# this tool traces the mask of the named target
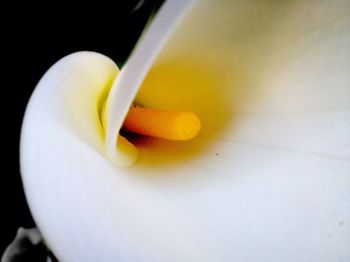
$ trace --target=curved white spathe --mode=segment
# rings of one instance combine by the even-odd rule
[[[143,37],[142,42],[125,65],[121,73],[115,81],[109,93],[106,103],[106,108],[104,113],[106,136],[105,142],[107,154],[109,159],[118,166],[130,166],[137,160],[137,149],[130,143],[126,143],[123,137],[118,135],[123,123],[124,119],[130,107],[134,101],[135,97],[144,78],[155,59],[169,37],[174,28],[191,7],[195,1],[193,0],[178,0],[176,1],[169,1],[163,6],[162,11],[158,15],[154,23],[156,26],[150,27],[145,36]],[[123,158],[128,158],[130,161],[124,161]],[[115,140],[123,143],[117,143],[117,149]]]
[[[136,78],[149,71],[136,96],[136,103],[151,107],[192,110],[200,116],[202,123],[201,134],[189,143],[175,143],[150,139],[132,141],[138,150],[138,160],[129,168],[119,168],[108,161],[104,154],[104,136],[98,120],[99,104],[119,71],[108,58],[92,53],[80,53],[66,58],[54,66],[43,78],[32,97],[25,116],[21,142],[21,168],[26,195],[35,219],[52,249],[61,261],[347,261],[350,257],[350,83],[350,22],[348,1],[199,1],[180,21],[154,61],[140,57],[134,65],[130,62],[141,48],[153,48],[140,42],[123,73],[137,72]],[[129,86],[132,93],[138,86],[138,81],[123,79],[114,88]],[[63,86],[59,72],[79,72]],[[162,19],[156,19],[149,29],[163,28]],[[116,112],[122,118],[124,113]]]

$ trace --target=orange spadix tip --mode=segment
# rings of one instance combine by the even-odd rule
[[[201,129],[201,124],[197,115],[192,112],[186,111],[180,111],[164,110],[136,107],[135,108],[131,108],[124,122],[123,127],[124,128],[129,131],[138,134],[153,137],[179,141],[184,140],[189,140],[195,137]]]

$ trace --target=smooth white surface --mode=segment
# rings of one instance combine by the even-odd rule
[[[54,252],[61,261],[349,261],[350,254],[350,22],[348,1],[293,1],[288,3],[265,1],[201,1],[183,19],[155,61],[137,97],[139,101],[151,106],[190,108],[201,116],[203,127],[201,135],[190,143],[181,145],[152,140],[138,141],[139,159],[131,168],[115,168],[93,144],[94,136],[86,136],[74,125],[70,125],[63,113],[66,102],[60,91],[63,86],[54,84],[60,71],[58,65],[51,69],[39,84],[26,112],[21,141],[21,168],[26,194],[35,219]],[[82,72],[93,70],[110,75],[114,69],[110,60],[97,54],[83,53],[70,57],[71,61],[79,61]],[[213,73],[215,79],[201,82],[206,73]],[[64,66],[63,72],[71,71],[71,67]],[[93,59],[95,63],[86,63],[86,59]]]

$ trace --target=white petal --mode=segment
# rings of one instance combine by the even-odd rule
[[[189,143],[179,144],[144,139],[135,144],[139,150],[139,160],[130,168],[118,168],[109,163],[99,151],[92,148],[90,140],[82,141],[76,132],[60,118],[63,110],[55,98],[58,92],[37,90],[26,113],[21,146],[21,163],[25,189],[33,215],[58,258],[63,261],[345,261],[349,259],[350,227],[350,22],[348,1],[200,1],[183,18],[151,67],[149,57],[125,68],[124,74],[137,73],[134,80],[119,80],[118,87],[128,86],[133,93],[146,72],[150,70],[136,98],[148,106],[191,109],[200,115],[203,125],[201,136]],[[162,28],[163,10],[151,28]],[[130,61],[142,48],[155,50],[141,42]]]
[[[127,167],[134,163],[136,159],[135,149],[133,145],[126,143],[125,139],[118,135],[125,117],[128,111],[130,106],[133,102],[138,91],[141,83],[153,62],[173,30],[182,18],[191,7],[194,1],[190,0],[178,0],[176,1],[168,1],[160,12],[157,17],[157,22],[160,26],[154,26],[150,28],[135,52],[123,68],[123,70],[114,83],[111,89],[106,102],[106,108],[104,116],[106,124],[106,139],[105,141],[106,149],[109,159],[118,166],[122,166]],[[119,161],[124,154],[124,158],[129,158],[129,161]],[[114,147],[117,141],[118,148]],[[129,154],[125,152],[132,152]]]

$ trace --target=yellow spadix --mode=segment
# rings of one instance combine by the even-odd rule
[[[21,143],[21,170],[27,198],[34,217],[48,244],[60,261],[342,261],[349,261],[350,225],[350,46],[350,1],[240,1],[197,1],[169,0],[164,4],[120,73],[113,61],[104,56],[89,52],[77,53],[64,58],[50,69],[39,83],[29,103],[23,124]],[[180,142],[154,138],[128,139],[118,134],[133,103],[143,107],[174,112],[194,112],[200,120],[201,130],[194,139]],[[143,120],[148,124],[146,115]]]
[[[144,108],[131,108],[128,113],[122,127],[131,132],[141,135],[170,140],[179,141],[189,140],[195,137],[198,133],[200,129],[200,120],[193,112],[183,111],[164,110]]]

